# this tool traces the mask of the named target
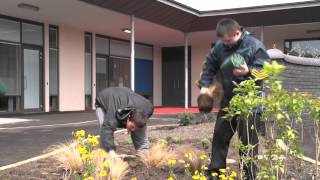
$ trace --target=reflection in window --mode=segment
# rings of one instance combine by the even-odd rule
[[[128,87],[129,89],[131,86],[131,78],[130,71],[131,73],[130,66],[130,60],[125,58],[111,57],[110,58],[109,74],[110,76],[110,86]]]
[[[0,98],[0,112],[11,112],[20,111],[21,87],[21,62],[19,56],[20,52],[19,49],[20,49],[18,45],[6,44],[0,43],[0,81],[4,84],[6,91],[5,96],[1,97]]]
[[[59,54],[58,41],[58,28],[54,27],[50,27],[49,30],[49,78],[50,86],[49,84],[50,106],[50,111],[57,111],[59,106],[58,99],[59,94],[58,93],[59,76],[58,75],[59,68],[58,63],[59,65],[58,58]]]
[[[304,57],[316,58],[320,58],[320,40],[315,39],[313,40],[289,40],[285,41],[285,53],[289,54],[290,55]]]

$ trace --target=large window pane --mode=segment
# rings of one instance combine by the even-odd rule
[[[58,29],[53,27],[50,27],[49,30],[49,48],[59,49],[58,48]]]
[[[92,107],[92,34],[88,33],[86,33],[85,36],[85,105],[86,109],[91,109]]]
[[[97,54],[101,54],[105,55],[109,54],[109,40],[105,38],[97,37],[96,38],[96,52]]]
[[[58,88],[59,90],[59,74],[58,76],[59,68],[59,53],[58,32],[58,28],[56,27],[50,26],[49,31],[49,83],[50,107],[50,111],[57,111],[59,106],[59,100],[58,102],[59,93]]]
[[[43,45],[42,26],[38,25],[23,23],[22,24],[22,43],[37,45]]]
[[[320,40],[315,39],[313,40],[289,40],[285,41],[285,52],[291,55],[299,56],[304,57],[319,58],[320,56]]]
[[[0,40],[10,41],[15,42],[20,42],[20,24],[19,22],[3,19],[0,18]]]
[[[110,54],[114,56],[129,57],[130,57],[131,53],[130,43],[125,41],[113,40],[111,40],[110,43]]]
[[[53,49],[50,49],[49,54],[49,73],[50,87],[50,91],[49,91],[51,96],[58,96],[58,51]]]
[[[107,65],[108,67],[107,61],[107,57],[97,57],[96,60],[96,90],[97,94],[102,90],[107,87],[108,87],[108,78]]]
[[[86,53],[85,56],[85,95],[91,95],[91,91],[92,87],[91,89],[92,82],[91,78],[92,70],[92,60],[91,62],[92,57],[91,53]]]
[[[4,84],[6,88],[6,93],[4,97],[0,97],[0,111],[3,112],[10,112],[19,111],[20,109],[21,86],[21,62],[19,56],[19,46],[17,45],[4,44],[0,43],[0,79]]]
[[[149,46],[137,44],[135,46],[135,58],[147,60],[153,60],[153,47],[151,46]]]
[[[110,86],[128,87],[129,88],[131,87],[131,83],[130,76],[131,78],[130,71],[131,73],[130,66],[130,60],[128,59],[120,58],[110,57],[110,66],[109,70],[110,80]]]

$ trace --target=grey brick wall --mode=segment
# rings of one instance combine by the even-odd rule
[[[284,61],[286,60],[281,59],[277,61],[287,67],[282,75],[283,79],[283,84],[284,88],[290,92],[294,91],[296,87],[301,92],[305,92],[310,93],[318,97],[320,96],[320,67],[318,66],[312,66],[295,64]]]

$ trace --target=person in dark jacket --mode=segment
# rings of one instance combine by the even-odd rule
[[[149,146],[148,139],[146,129],[146,125],[147,119],[151,117],[153,113],[154,108],[151,102],[140,95],[135,93],[131,89],[124,87],[111,87],[103,90],[97,95],[96,100],[96,114],[99,121],[100,127],[100,140],[101,146],[105,151],[113,154],[116,149],[114,141],[114,132],[118,128],[126,128],[131,135],[132,141],[135,148],[139,153],[147,153]]]
[[[254,145],[254,149],[250,154],[254,157],[258,151],[258,141],[256,128],[253,131],[252,125],[256,126],[256,122],[259,121],[259,113],[257,109],[254,113],[254,118],[248,119],[249,133],[247,130],[246,123],[242,120],[237,120],[237,117],[234,117],[231,122],[223,118],[225,114],[222,109],[228,106],[231,99],[234,95],[233,89],[235,88],[233,81],[238,83],[248,79],[251,75],[251,70],[255,68],[260,70],[263,66],[264,62],[270,60],[265,48],[261,42],[242,29],[236,21],[232,19],[223,19],[218,22],[216,29],[216,32],[219,39],[215,46],[211,49],[209,54],[203,67],[203,71],[199,83],[201,87],[198,103],[200,102],[199,110],[202,112],[211,112],[212,108],[212,104],[210,98],[207,97],[209,84],[213,84],[214,77],[219,71],[221,74],[221,82],[223,87],[224,93],[214,130],[212,144],[212,155],[210,164],[207,173],[208,178],[214,178],[209,175],[213,172],[219,173],[219,169],[226,168],[226,159],[230,141],[236,130],[237,130],[241,141],[245,144],[250,144]],[[231,71],[222,68],[222,66],[230,57],[234,57],[235,53],[244,59],[244,63],[237,67],[231,69]],[[246,179],[255,179],[256,173],[256,166],[252,163],[244,164],[244,168],[246,175]],[[244,154],[240,151],[240,156]]]

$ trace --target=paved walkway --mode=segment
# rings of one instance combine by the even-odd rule
[[[1,156],[0,161],[0,167],[6,165],[27,159],[41,154],[49,147],[55,144],[66,142],[73,139],[72,132],[76,130],[83,129],[89,133],[97,135],[98,133],[98,124],[94,112],[78,112],[76,113],[59,113],[35,115],[27,115],[2,119],[0,117],[0,152]],[[177,123],[177,119],[172,116],[153,116],[150,120],[148,125]]]

